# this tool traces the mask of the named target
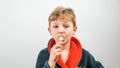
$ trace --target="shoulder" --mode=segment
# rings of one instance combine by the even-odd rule
[[[82,49],[82,57],[89,58],[89,57],[93,57],[87,49],[86,51],[83,47]]]
[[[80,62],[81,65],[86,65],[88,61],[88,59],[90,56],[89,57],[89,52],[83,48],[82,49],[82,56]]]
[[[38,55],[37,59],[37,63],[43,63],[49,59],[49,55],[48,48],[45,48],[41,50]]]
[[[79,66],[86,66],[90,68],[92,67],[93,68],[99,68],[99,67],[103,68],[102,64],[98,61],[96,61],[94,57],[93,57],[91,53],[83,48],[82,51],[82,57],[80,61]]]
[[[45,48],[43,49],[38,53],[41,53],[48,52],[48,48]]]
[[[44,65],[45,64],[46,66],[45,62],[46,64],[49,58],[49,55],[48,48],[45,48],[41,50],[38,55],[36,64],[36,68],[42,68]]]
[[[45,54],[43,55],[48,55],[49,54],[48,49],[49,48],[45,48],[40,51],[38,56],[42,54],[42,55]]]
[[[38,59],[44,59],[48,60],[49,56],[48,48],[45,48],[41,50],[38,55]]]

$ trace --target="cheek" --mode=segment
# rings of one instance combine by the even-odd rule
[[[73,31],[71,30],[67,30],[66,33],[68,35],[72,35],[73,33]]]
[[[56,30],[52,30],[51,32],[52,36],[54,36],[58,33],[57,32]]]
[[[66,34],[67,36],[71,36],[73,34],[71,32],[67,32]]]
[[[71,30],[70,32],[67,32],[66,35],[66,39],[71,39],[72,34]]]

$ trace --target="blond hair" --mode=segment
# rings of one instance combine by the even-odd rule
[[[51,20],[52,21],[56,21],[59,17],[64,18],[68,18],[73,22],[73,26],[76,26],[76,19],[73,9],[69,8],[65,8],[65,7],[60,6],[56,8],[55,8],[51,14],[50,15],[48,19],[49,23],[49,27],[50,25]]]

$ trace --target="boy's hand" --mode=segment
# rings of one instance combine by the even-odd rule
[[[54,45],[51,49],[50,53],[50,57],[48,61],[48,63],[50,67],[50,68],[54,68],[55,65],[57,61],[57,57],[61,54],[61,47],[60,43],[58,43]]]

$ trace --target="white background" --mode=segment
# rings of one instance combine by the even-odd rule
[[[78,30],[76,34],[74,35],[81,41],[83,48],[84,48],[90,52],[95,58],[95,59],[100,61],[105,67],[106,68],[119,68],[120,62],[120,54],[119,50],[120,42],[120,0],[0,0],[0,68],[35,68],[35,66],[38,54],[40,50],[46,47],[47,47],[47,43],[50,38],[49,34],[47,30],[48,24],[48,17],[52,10],[58,6],[61,6],[70,7],[74,9],[77,19]]]

